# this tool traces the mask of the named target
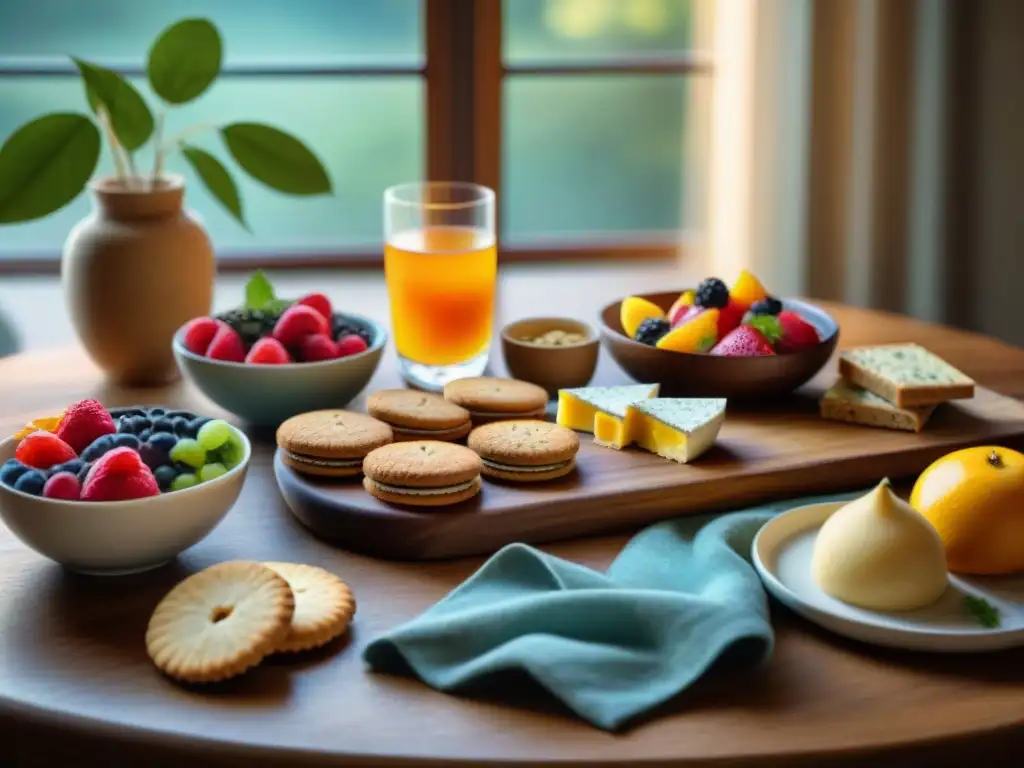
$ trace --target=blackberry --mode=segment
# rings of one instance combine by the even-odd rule
[[[658,340],[668,333],[671,328],[669,322],[663,319],[649,318],[642,321],[635,334],[635,340],[641,343],[654,346]]]
[[[262,310],[235,309],[215,316],[230,326],[238,333],[247,349],[251,347],[257,340],[270,335],[281,313]]]
[[[368,347],[372,346],[372,337],[369,330],[349,320],[344,316],[336,312],[332,319],[332,334],[335,341],[344,336],[354,334],[359,336],[366,343]]]
[[[782,303],[777,299],[770,297],[766,298],[753,303],[749,309],[750,315],[777,315],[782,311],[783,307]]]
[[[721,279],[715,278],[708,278],[702,282],[696,290],[695,295],[695,305],[707,308],[716,308],[720,309],[726,307],[729,301],[729,291],[727,286]]]

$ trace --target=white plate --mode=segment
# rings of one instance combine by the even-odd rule
[[[779,515],[764,525],[753,540],[752,560],[769,593],[801,616],[835,633],[864,642],[888,647],[923,651],[972,652],[1000,650],[1024,645],[1024,576],[968,578],[951,575],[948,591],[934,604],[920,610],[900,612],[875,612],[852,606],[829,596],[818,587],[811,574],[811,563],[814,544],[821,526],[828,517],[847,502],[834,502],[799,507]],[[964,611],[963,598],[969,594],[983,598],[1000,611],[1000,626],[990,629],[981,626]]]

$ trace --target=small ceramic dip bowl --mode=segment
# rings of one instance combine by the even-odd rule
[[[583,322],[569,318],[548,317],[520,319],[504,327],[501,336],[504,359],[510,375],[515,378],[533,383],[545,389],[551,397],[555,397],[560,389],[586,386],[593,377],[597,363],[600,345],[599,339],[593,328]]]

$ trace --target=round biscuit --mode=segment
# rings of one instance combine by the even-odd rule
[[[493,422],[476,428],[469,436],[467,445],[482,457],[499,463],[517,466],[539,466],[566,461],[576,455],[581,444],[577,432],[554,423],[538,420],[506,420]]]
[[[263,564],[286,580],[292,590],[295,600],[295,608],[289,631],[277,648],[276,652],[298,652],[321,647],[345,633],[356,610],[356,602],[350,587],[333,573],[315,566],[281,562],[267,562]]]
[[[281,460],[284,464],[300,474],[310,476],[340,478],[356,477],[362,474],[361,464],[349,467],[331,467],[314,465],[297,460],[282,449]]]
[[[457,427],[451,429],[425,434],[421,432],[407,431],[400,427],[393,427],[394,437],[394,442],[403,441],[421,441],[426,439],[450,442],[458,441],[464,438],[470,433],[474,426],[471,421],[468,421]]]
[[[444,398],[465,408],[475,415],[485,415],[491,413],[512,413],[521,414],[532,413],[546,408],[548,401],[548,394],[543,388],[531,383],[515,379],[491,377],[475,377],[452,381],[444,386]]]
[[[515,472],[492,467],[485,464],[481,472],[483,476],[494,479],[512,482],[524,482],[529,483],[546,481],[560,478],[569,474],[576,469],[576,461],[571,461],[565,466],[543,472]]]
[[[363,480],[365,490],[378,499],[385,502],[394,504],[424,507],[439,507],[453,505],[471,499],[481,492],[482,484],[479,475],[473,482],[472,486],[466,489],[446,494],[423,496],[409,494],[393,493],[377,486],[371,478],[367,477]]]
[[[482,463],[478,454],[464,446],[449,442],[430,440],[396,442],[377,448],[366,456],[363,463],[364,475],[387,485],[426,488],[452,486],[467,482],[479,475]]]
[[[295,606],[294,595],[286,580],[260,563],[245,561],[227,561],[209,567],[182,580],[159,602],[150,619],[145,638],[147,652],[154,664],[169,677],[188,683],[212,683],[235,677],[256,665],[277,648],[289,632]]]
[[[368,397],[366,407],[370,415],[389,424],[394,428],[403,428],[444,431],[460,428],[471,420],[468,411],[438,394],[409,389],[389,389],[375,392]]]
[[[285,450],[297,454],[330,459],[344,459],[361,458],[374,449],[393,441],[393,432],[389,425],[368,415],[344,410],[320,410],[297,415],[286,420],[278,428],[276,434],[277,444]]]

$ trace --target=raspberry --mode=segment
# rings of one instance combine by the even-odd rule
[[[255,342],[245,359],[246,364],[284,364],[291,363],[292,359],[285,347],[278,341],[271,337],[264,337]]]
[[[218,329],[206,352],[207,356],[212,359],[233,362],[243,362],[245,358],[245,351],[242,339],[238,333],[228,325],[223,324]]]
[[[49,432],[39,431],[28,435],[19,442],[14,457],[27,466],[41,469],[45,469],[74,459],[77,455],[73,448],[57,436]]]
[[[367,343],[360,335],[353,334],[340,337],[337,342],[338,353],[337,357],[344,357],[362,352],[369,348]]]
[[[317,310],[305,305],[294,305],[283,313],[274,327],[273,336],[286,347],[292,348],[297,347],[302,338],[309,335],[329,333],[329,322]]]
[[[97,401],[92,399],[86,399],[73,404],[66,411],[54,434],[68,444],[78,455],[97,438],[117,431],[116,424],[107,409]]]
[[[333,314],[331,303],[325,294],[313,293],[299,299],[295,304],[308,306],[314,309],[318,312],[329,322],[332,320]]]
[[[334,359],[339,357],[339,347],[327,334],[313,334],[302,339],[299,345],[301,359],[306,362],[314,362]]]
[[[209,317],[200,317],[187,322],[183,334],[183,344],[187,350],[198,355],[205,355],[213,339],[220,327],[220,323],[216,319]]]
[[[81,491],[81,484],[78,478],[74,473],[68,472],[59,472],[52,475],[46,482],[43,488],[42,495],[47,498],[67,500],[79,500]]]
[[[151,470],[145,465],[137,452],[126,446],[109,451],[94,463],[85,480],[81,495],[82,501],[116,501],[140,498],[159,495],[159,488]]]

